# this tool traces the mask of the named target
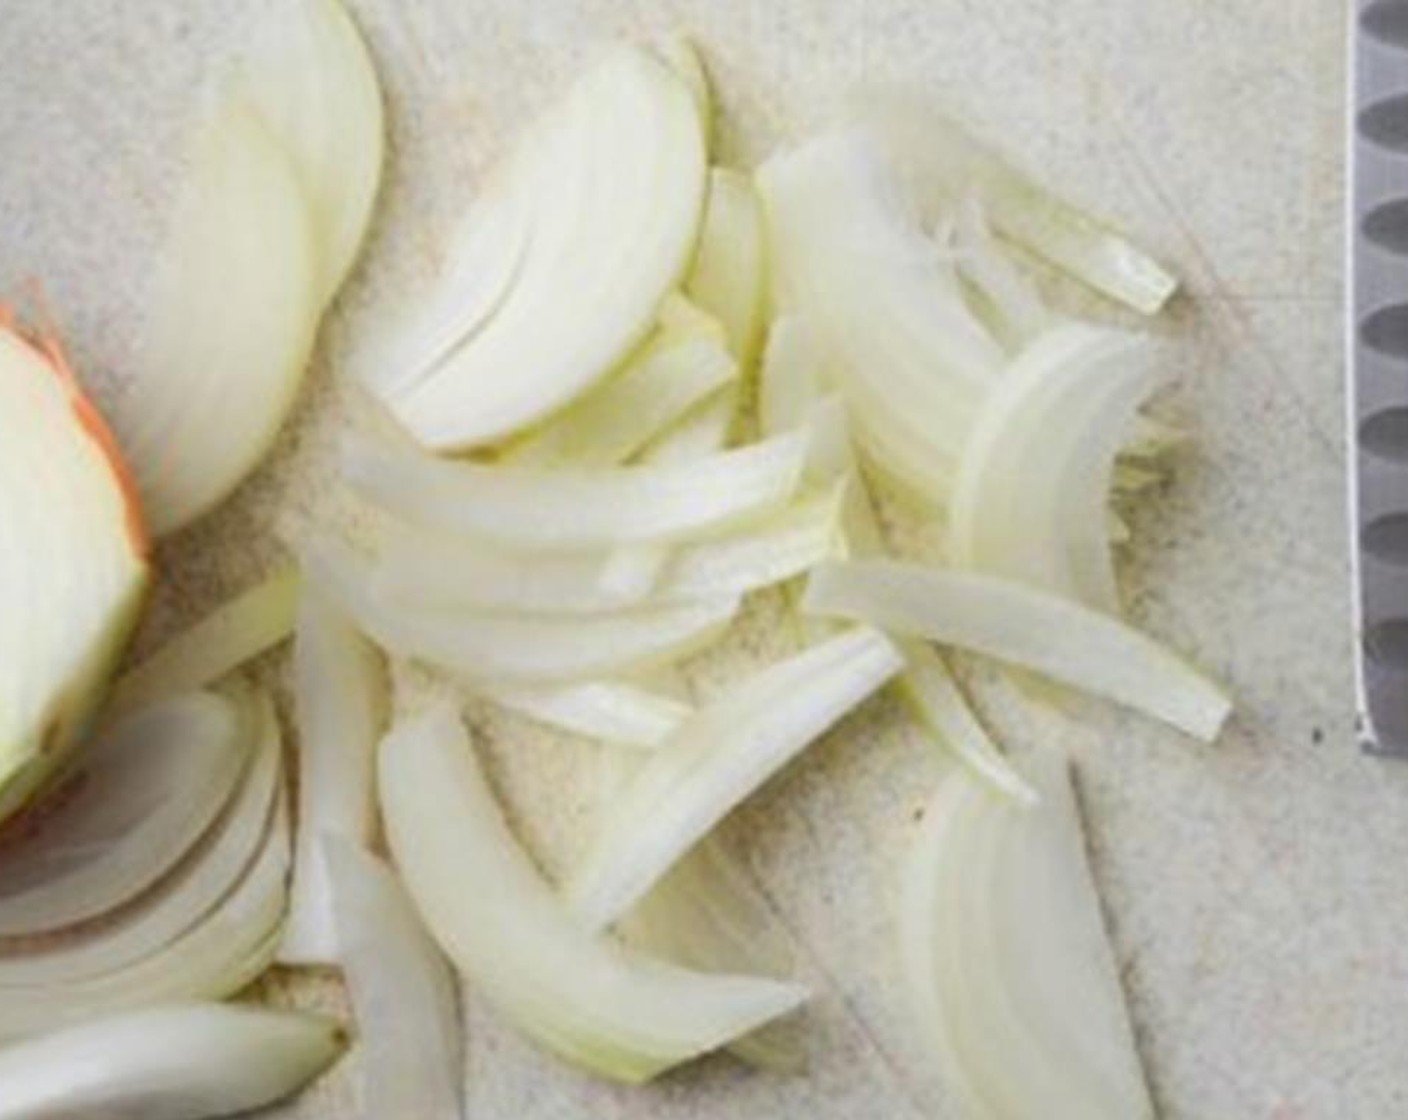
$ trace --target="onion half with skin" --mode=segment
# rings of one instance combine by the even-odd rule
[[[25,805],[84,737],[139,615],[151,580],[148,541],[134,483],[106,423],[88,400],[56,337],[26,333],[6,306],[0,305],[0,496],[0,662],[6,669],[0,680],[0,822]]]
[[[691,88],[667,65],[640,49],[617,48],[598,61],[523,137],[477,198],[425,312],[369,374],[369,385],[421,444],[444,451],[498,443],[568,405],[607,375],[647,335],[661,301],[683,275],[695,242],[703,207],[706,178],[704,137]]]
[[[288,918],[279,952],[281,964],[336,964],[339,943],[323,849],[331,835],[364,844],[372,840],[376,824],[374,784],[376,744],[384,730],[389,706],[388,683],[379,653],[358,631],[339,605],[316,586],[304,587],[295,640],[295,696],[298,731],[298,829]]]
[[[902,666],[899,651],[877,630],[853,629],[773,665],[697,712],[670,742],[651,755],[614,803],[612,813],[563,891],[573,911],[593,930],[613,925],[682,856],[740,802],[848,712],[886,683]]]
[[[1058,681],[1133,707],[1207,742],[1214,739],[1231,709],[1227,695],[1178,655],[1128,625],[1078,603],[1013,581],[964,573],[947,572],[895,561],[870,560],[820,564],[810,577],[803,607],[814,613],[868,623],[966,649],[1037,672]]]
[[[566,909],[509,832],[463,728],[453,710],[442,707],[392,730],[379,754],[383,813],[390,848],[412,899],[441,947],[477,990],[524,1033],[569,1062],[606,1078],[643,1083],[666,1069],[714,1049],[797,1007],[806,993],[798,986],[764,979],[693,972],[641,955],[590,932]]]
[[[328,1067],[346,1046],[344,1031],[334,1020],[308,1014],[229,1005],[189,1003],[153,1007],[100,1018],[0,1050],[0,1120],[34,1120],[38,1118],[139,1117],[143,1120],[193,1120],[244,1113],[290,1096]]]
[[[322,834],[320,855],[326,866],[336,920],[337,950],[359,1027],[362,1080],[362,1115],[370,1120],[397,1117],[418,1120],[460,1120],[462,1045],[455,978],[397,879],[381,861],[342,836]]]
[[[926,807],[922,829],[904,866],[899,940],[905,985],[917,1023],[939,1062],[946,1086],[958,1093],[967,1114],[1003,1120],[1152,1120],[1154,1113],[1129,1021],[1117,965],[1106,934],[1065,757],[1043,749],[1023,768],[1042,799],[1039,807],[1022,810],[1000,800],[962,771],[949,773]]]

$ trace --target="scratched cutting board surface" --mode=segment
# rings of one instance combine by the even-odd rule
[[[164,583],[141,641],[146,646],[262,571],[280,551],[273,529],[329,519],[340,505],[327,464],[346,410],[332,375],[378,329],[379,313],[432,270],[439,242],[493,152],[602,40],[686,29],[703,45],[723,105],[722,158],[746,165],[826,113],[852,81],[871,78],[920,86],[1072,197],[1115,217],[1178,269],[1187,292],[1157,324],[1177,384],[1162,405],[1196,435],[1171,487],[1140,512],[1125,577],[1134,616],[1232,684],[1239,708],[1222,740],[1208,748],[1100,704],[1037,713],[1001,687],[984,687],[985,711],[1012,746],[1055,739],[1077,756],[1097,873],[1155,1092],[1166,1117],[1197,1120],[1372,1118],[1408,1115],[1408,766],[1362,758],[1353,747],[1341,442],[1340,253],[1343,22],[1330,0],[872,0],[844,3],[821,0],[352,0],[384,75],[393,139],[381,213],[363,267],[327,326],[298,415],[265,468],[218,514],[161,549]],[[939,766],[917,746],[894,709],[880,702],[834,733],[749,803],[729,830],[798,941],[803,978],[812,985],[810,1073],[785,1079],[712,1058],[639,1091],[594,1083],[542,1057],[468,993],[467,1115],[495,1120],[782,1117],[852,1120],[950,1115],[928,1058],[907,1025],[891,946],[896,867]],[[239,39],[256,5],[210,0],[6,0],[0,47],[0,290],[39,278],[101,400],[130,369],[143,296],[203,72]],[[520,835],[553,873],[593,825],[592,748],[481,712],[472,716]],[[703,670],[704,688],[781,649],[765,605],[731,648]],[[354,1116],[356,1056],[296,1104],[273,1115],[306,1118]],[[341,1007],[335,979],[276,975],[260,991],[277,1002]]]

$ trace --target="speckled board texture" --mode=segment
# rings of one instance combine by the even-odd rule
[[[434,266],[441,239],[496,150],[601,41],[684,29],[702,44],[722,102],[721,158],[745,166],[826,115],[858,79],[917,85],[1072,197],[1119,220],[1178,269],[1186,292],[1156,324],[1174,385],[1159,406],[1195,433],[1172,484],[1138,509],[1124,575],[1134,616],[1232,684],[1238,710],[1223,738],[1207,748],[1100,703],[1037,710],[982,667],[971,667],[986,714],[1016,751],[1037,740],[1058,741],[1077,757],[1096,870],[1158,1102],[1169,1120],[1388,1120],[1408,1114],[1408,766],[1364,757],[1353,746],[1342,458],[1340,263],[1344,13],[1334,0],[352,0],[384,76],[393,138],[383,200],[364,265],[327,323],[297,416],[267,464],[222,511],[161,548],[163,584],[142,637],[145,646],[268,568],[300,526],[341,515],[329,458],[349,409],[335,377]],[[741,1117],[870,1120],[952,1116],[932,1064],[905,1019],[891,941],[897,864],[940,765],[917,744],[894,707],[871,704],[754,797],[728,826],[798,943],[803,977],[817,992],[809,1014],[812,1060],[806,1076],[780,1078],[711,1058],[638,1091],[591,1082],[543,1057],[467,993],[467,1115],[478,1120],[721,1120]],[[0,289],[15,293],[37,277],[101,400],[130,370],[147,285],[203,75],[238,42],[259,4],[206,0],[5,0],[0,36]],[[514,824],[549,872],[559,871],[594,823],[593,748],[487,712],[471,715]],[[704,690],[785,647],[765,601],[725,654],[698,668]],[[307,1120],[356,1115],[356,1055],[300,1101],[269,1115]],[[341,1006],[334,978],[275,976],[260,991],[278,1002]]]

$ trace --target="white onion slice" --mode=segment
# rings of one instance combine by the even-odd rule
[[[758,389],[758,413],[760,429],[765,436],[772,436],[801,429],[810,422],[826,388],[825,361],[815,336],[801,316],[783,315],[774,320],[769,329],[760,370]]]
[[[265,971],[275,954],[285,910],[290,841],[287,808],[281,797],[275,799],[274,814],[258,854],[236,886],[208,914],[163,948],[104,972],[63,983],[28,988],[22,997],[0,999],[0,1039],[20,1037],[46,1031],[76,1020],[132,1008],[176,1000],[224,998],[240,990]],[[272,742],[277,757],[279,729],[270,704],[260,706],[261,738]]]
[[[633,552],[542,555],[506,553],[480,547],[468,541],[429,534],[398,534],[390,539],[376,576],[376,588],[388,601],[413,606],[532,612],[595,613],[628,607],[648,597],[655,603],[680,603],[714,596],[743,594],[800,574],[822,559],[840,554],[839,517],[842,495],[838,492],[804,499],[759,524],[664,551],[643,584],[623,578],[623,560]]]
[[[1120,606],[1110,548],[1109,511],[1113,467],[1140,404],[1158,384],[1142,339],[1126,333],[1071,323],[1049,332],[1026,349],[993,390],[973,432],[950,501],[950,544],[955,565],[1025,582],[1111,613],[1119,613]]]
[[[712,394],[737,379],[737,365],[727,350],[719,323],[680,297],[671,297],[661,311],[659,327],[616,374],[536,430],[510,446],[499,456],[499,462],[538,467],[605,467],[624,463]]]
[[[308,205],[289,155],[249,103],[231,97],[200,127],[184,196],[180,199],[155,283],[144,342],[133,377],[115,402],[111,419],[138,481],[149,526],[157,536],[174,532],[222,501],[264,457],[292,404],[313,342],[319,304],[317,254]]]
[[[558,683],[644,668],[686,655],[713,640],[737,612],[738,596],[721,596],[678,604],[666,604],[607,614],[573,616],[435,609],[416,610],[389,602],[376,591],[362,561],[345,548],[327,540],[307,554],[305,569],[347,609],[361,629],[387,650],[456,671],[471,680],[513,683]]]
[[[1044,305],[1034,286],[1020,271],[1013,260],[991,233],[982,204],[976,196],[969,196],[960,204],[954,224],[953,241],[958,271],[979,297],[975,308],[994,335],[1002,340],[1010,352],[1018,350],[1055,325],[1055,317]]]
[[[796,971],[792,940],[748,871],[716,837],[709,835],[674,865],[624,918],[621,931],[629,943],[671,961],[705,972],[745,973],[785,978]],[[760,1068],[796,1073],[806,1065],[806,1049],[800,1020],[792,1016],[769,1024],[729,1044],[730,1053]]]
[[[480,194],[424,315],[371,377],[371,386],[422,444],[445,451],[498,442],[539,422],[582,394],[617,366],[647,334],[661,301],[686,269],[702,213],[706,179],[704,140],[695,103],[687,84],[663,62],[636,48],[616,48],[599,61],[531,128]]]
[[[730,348],[742,370],[751,370],[761,342],[765,287],[764,235],[760,200],[749,175],[720,167],[710,170],[708,194],[698,246],[684,287],[689,296],[724,325]]]
[[[668,743],[652,753],[613,806],[612,815],[577,868],[565,891],[570,906],[590,928],[601,929],[615,922],[646,893],[664,872],[746,797],[842,717],[889,680],[903,664],[898,650],[879,632],[864,628],[851,630],[771,666],[703,708]]]
[[[1022,810],[1000,800],[960,770],[948,775],[926,808],[923,828],[906,863],[901,902],[900,939],[905,982],[918,1023],[932,1047],[947,1086],[958,1095],[966,1114],[1014,1120],[1136,1120],[1155,1116],[1140,1063],[1113,953],[1106,934],[1065,759],[1055,752],[1040,751],[1026,768],[1041,797],[1040,807]]]
[[[34,943],[0,942],[0,1000],[24,997],[24,990],[67,984],[115,971],[155,954],[196,925],[233,891],[255,862],[270,829],[281,779],[278,737],[261,733],[274,718],[267,697],[249,700],[252,733],[258,736],[254,757],[235,797],[207,836],[181,860],[175,868],[138,899],[99,920]]]
[[[731,433],[737,419],[739,393],[736,386],[728,386],[716,392],[649,443],[636,458],[637,463],[663,464],[698,460],[722,451],[728,446]]]
[[[333,1020],[304,1013],[215,1004],[174,1004],[105,1017],[0,1050],[0,1120],[22,1120],[132,1117],[142,1120],[200,1120],[258,1109],[293,1094],[331,1064],[346,1046],[344,1030]]]
[[[298,569],[291,565],[279,569],[221,605],[187,629],[165,643],[149,658],[123,673],[114,688],[109,709],[122,712],[174,694],[207,687],[284,640],[293,629],[300,584]]]
[[[774,298],[782,311],[801,315],[825,352],[853,416],[866,455],[923,495],[941,496],[949,483],[982,396],[1002,366],[1003,351],[968,306],[953,266],[921,229],[883,159],[878,141],[862,130],[823,136],[770,159],[760,170],[758,179],[767,217]]]
[[[791,434],[696,461],[565,472],[436,460],[402,448],[351,438],[344,447],[343,475],[360,494],[393,513],[426,526],[470,535],[509,548],[568,550],[692,538],[758,517],[783,505],[798,487],[805,451],[805,436]]]
[[[379,654],[321,589],[309,585],[303,594],[295,642],[295,693],[298,728],[298,828],[289,913],[278,960],[286,964],[335,964],[338,959],[338,939],[326,869],[320,847],[326,835],[342,836],[364,844],[372,840],[375,828],[374,783],[375,747],[383,731],[389,706],[388,685]]]
[[[1020,805],[1031,805],[1037,801],[1037,794],[1003,754],[973,711],[941,655],[929,645],[919,641],[908,640],[899,643],[906,660],[905,672],[898,679],[898,691],[920,724],[974,774],[996,791]]]
[[[1231,707],[1227,695],[1177,654],[1119,620],[1063,598],[1015,582],[987,576],[941,571],[894,561],[870,560],[822,564],[812,572],[803,606],[811,612],[869,623],[966,649],[1016,665],[1143,711],[1207,742],[1215,738]]]
[[[806,425],[810,432],[809,472],[820,481],[842,480],[841,511],[844,541],[851,557],[885,555],[885,541],[867,485],[851,450],[848,421],[841,403],[832,397],[818,399],[821,357],[803,323],[786,317],[775,321],[763,363],[760,397],[765,431]],[[997,790],[1021,803],[1032,803],[1036,795],[1010,764],[977,718],[940,654],[922,641],[902,640],[898,644],[906,660],[905,670],[896,680],[897,690],[928,736]],[[815,639],[835,624],[804,615],[797,620],[804,639]]]
[[[612,1079],[641,1083],[672,1066],[716,1048],[797,1007],[806,994],[799,986],[757,978],[696,973],[632,952],[609,939],[591,934],[568,912],[511,835],[455,712],[444,707],[394,730],[380,750],[380,784],[388,841],[406,886],[437,941],[476,988],[523,1032],[571,1063]]]
[[[503,707],[548,725],[580,735],[616,744],[651,749],[667,740],[694,712],[691,706],[674,698],[622,681],[593,681],[558,687],[520,688],[500,687],[482,690],[484,696]]]
[[[373,62],[356,26],[340,0],[287,0],[268,8],[238,72],[239,87],[291,159],[308,203],[315,245],[319,308],[330,302],[354,264],[372,215],[382,170],[384,125],[381,95]]]
[[[970,193],[980,198],[997,233],[1019,244],[1100,293],[1146,315],[1156,313],[1177,289],[1177,280],[1157,262],[1109,226],[1058,199],[948,117],[909,98],[874,93],[856,108],[856,117],[885,140],[887,156],[899,167],[913,196],[932,210],[951,207],[957,200]]]
[[[147,889],[188,852],[227,804],[250,755],[251,723],[235,703],[210,693],[180,696],[132,713],[101,732],[96,742],[76,760],[74,771],[52,794],[53,804],[38,804],[32,822],[21,817],[14,826],[17,835],[0,850],[0,937],[25,937],[61,929],[108,912]]]
[[[460,1120],[462,1047],[455,976],[426,931],[403,887],[381,861],[343,837],[324,835],[321,854],[327,868],[336,917],[338,952],[359,1029],[362,1064],[362,1115],[370,1120],[397,1117],[418,1120]]]

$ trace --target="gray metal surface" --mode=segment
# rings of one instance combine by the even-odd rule
[[[1352,36],[1354,125],[1350,137],[1349,244],[1353,300],[1349,320],[1350,463],[1356,615],[1356,644],[1360,740],[1367,750],[1408,756],[1408,0],[1375,0],[1357,5]]]

